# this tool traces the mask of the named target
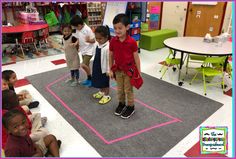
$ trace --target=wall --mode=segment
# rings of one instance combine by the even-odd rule
[[[176,29],[178,32],[178,36],[183,36],[185,24],[186,15],[187,7],[188,2],[164,2],[163,5],[162,18],[162,22],[161,29]]]
[[[178,32],[178,36],[183,36],[185,24],[187,9],[186,11],[188,2],[164,2],[163,5],[162,18],[162,22],[161,29],[169,28],[170,29],[176,29]],[[232,2],[228,2],[227,5],[225,16],[222,29],[225,31],[227,31],[229,23],[230,17],[232,14]]]
[[[227,32],[230,20],[230,18],[232,14],[232,2],[228,2],[227,4],[224,20],[222,30],[225,32]]]

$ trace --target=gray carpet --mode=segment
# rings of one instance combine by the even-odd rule
[[[105,105],[99,105],[97,100],[92,98],[92,94],[98,91],[94,88],[88,88],[84,86],[71,87],[63,81],[67,78],[63,75],[69,74],[67,68],[60,69],[31,76],[27,78],[33,85],[78,132],[104,157],[161,157],[212,114],[222,106],[222,104],[202,96],[160,80],[145,74],[142,74],[144,81],[143,87],[139,90],[135,92],[136,102],[135,100],[136,113],[129,119],[124,120],[114,115],[113,113],[117,105],[116,93],[115,89],[111,89],[112,101]],[[85,74],[81,71],[81,80],[85,79]]]

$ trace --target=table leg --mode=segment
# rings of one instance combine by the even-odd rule
[[[181,86],[183,85],[183,81],[180,81],[181,75],[181,71],[183,63],[183,58],[184,52],[181,52],[180,65],[178,79],[178,85]]]
[[[175,58],[176,54],[176,50],[174,50],[173,58]]]

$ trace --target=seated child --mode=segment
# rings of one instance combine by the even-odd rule
[[[32,96],[30,94],[27,90],[23,90],[17,94],[18,98],[20,102],[20,105],[27,105],[31,110],[31,108],[35,108],[38,107],[39,103],[38,101],[34,101],[32,100]],[[15,92],[14,86],[17,80],[17,77],[15,72],[11,70],[6,70],[2,72],[2,79],[3,79],[8,83],[9,89],[14,91]]]
[[[20,110],[25,113],[26,117],[27,115],[28,123],[31,124],[30,132],[32,132],[29,134],[31,138],[34,142],[40,140],[40,138],[44,137],[49,134],[47,129],[43,127],[48,118],[45,117],[41,118],[41,114],[39,113],[34,113],[28,112],[28,113],[23,110],[21,106],[19,106],[19,101],[18,101],[16,93],[11,90],[5,90],[3,91],[2,92],[2,107],[3,111],[8,111],[13,109],[17,109]]]
[[[8,84],[6,80],[2,78],[2,91],[5,90],[9,90],[9,88]]]
[[[59,146],[56,137],[50,134],[45,137],[40,139],[38,142],[34,143],[28,134],[28,124],[26,121],[26,117],[23,112],[20,111],[16,109],[15,109],[5,113],[2,118],[2,122],[9,135],[8,138],[5,148],[5,156],[8,157],[44,157],[48,150],[50,156],[55,157],[59,157]]]

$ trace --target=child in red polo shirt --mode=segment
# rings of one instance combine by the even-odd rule
[[[124,14],[117,14],[113,20],[113,24],[116,36],[116,37],[112,38],[110,42],[109,51],[110,49],[109,65],[111,69],[109,74],[111,78],[115,77],[117,82],[117,89],[119,104],[115,111],[115,115],[120,116],[125,119],[130,117],[135,111],[134,104],[134,100],[133,87],[130,82],[132,77],[131,77],[134,72],[134,69],[136,74],[140,74],[140,60],[138,54],[138,47],[136,41],[127,34],[127,32],[129,29],[129,18]],[[127,98],[127,107],[126,104],[126,96]]]

